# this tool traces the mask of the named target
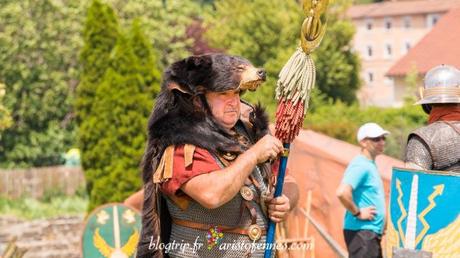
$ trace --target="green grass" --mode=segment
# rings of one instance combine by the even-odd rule
[[[83,196],[76,195],[74,196],[59,196],[47,198],[44,200],[38,200],[30,198],[23,198],[12,200],[5,198],[0,198],[0,215],[12,216],[23,219],[41,219],[72,215],[85,215],[88,203],[88,199]]]

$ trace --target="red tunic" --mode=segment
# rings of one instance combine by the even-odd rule
[[[211,154],[207,150],[197,147],[195,149],[193,156],[193,163],[189,166],[185,168],[184,145],[175,147],[173,162],[173,173],[172,178],[165,182],[161,183],[161,191],[167,195],[175,195],[182,185],[192,178],[196,176],[218,170],[222,169],[221,168]]]
[[[161,190],[164,194],[169,195],[176,195],[181,186],[189,180],[194,177],[202,174],[209,173],[215,171],[222,169],[221,168],[214,158],[207,150],[197,147],[195,149],[193,156],[193,163],[189,166],[185,168],[184,145],[175,147],[173,162],[173,173],[172,178],[166,181],[161,184]],[[279,160],[277,160],[272,166],[272,171],[274,171],[275,177],[278,172]]]

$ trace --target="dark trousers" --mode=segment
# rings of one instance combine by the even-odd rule
[[[351,230],[344,230],[344,236],[348,251],[349,254],[349,258],[382,258],[382,251],[380,243],[381,241],[381,236],[374,232],[369,230],[357,230],[359,231]]]

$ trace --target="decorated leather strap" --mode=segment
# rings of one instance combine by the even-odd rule
[[[243,186],[240,191],[240,193],[242,196],[244,200],[242,202],[240,212],[240,222],[238,223],[241,223],[243,211],[245,207],[249,212],[251,218],[251,222],[252,224],[248,226],[248,235],[251,240],[255,241],[260,239],[263,234],[262,233],[263,229],[257,223],[257,218],[258,216],[254,204],[255,203],[251,201],[255,201],[254,195],[251,189],[247,186]]]

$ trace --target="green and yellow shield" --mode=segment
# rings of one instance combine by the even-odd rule
[[[135,257],[137,244],[140,236],[141,218],[139,213],[125,205],[116,203],[117,204],[107,204],[97,208],[87,217],[82,239],[82,250],[83,258],[128,258]]]

